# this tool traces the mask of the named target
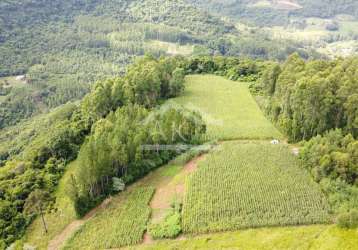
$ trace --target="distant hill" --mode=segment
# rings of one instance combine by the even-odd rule
[[[15,125],[23,119],[59,106],[68,102],[81,99],[89,90],[90,84],[98,80],[122,74],[128,64],[136,57],[149,53],[155,56],[178,54],[188,55],[225,55],[284,60],[291,53],[298,52],[305,58],[320,56],[314,52],[298,43],[290,42],[272,37],[264,31],[239,30],[234,21],[197,7],[195,3],[186,2],[182,0],[148,0],[144,1],[134,0],[130,1],[120,0],[77,0],[61,1],[37,0],[15,1],[0,2],[0,77],[13,77],[19,75],[26,75],[27,85],[0,92],[0,128]]]
[[[358,18],[358,2],[354,0],[345,1],[345,0],[332,1],[328,0],[225,0],[221,1],[215,0],[187,0],[188,2],[204,9],[211,10],[219,14],[231,17],[236,19],[245,20],[251,24],[267,26],[278,25],[285,25],[291,16],[302,17],[309,17],[330,18],[340,14],[347,14]]]

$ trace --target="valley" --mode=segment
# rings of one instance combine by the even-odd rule
[[[357,250],[358,233],[358,2],[353,0],[56,0],[7,0],[0,3],[0,250],[35,249],[216,249],[302,249]]]

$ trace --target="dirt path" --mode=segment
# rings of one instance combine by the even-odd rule
[[[206,158],[204,154],[195,158],[186,164],[178,174],[169,181],[163,183],[156,188],[156,191],[150,203],[150,206],[152,210],[151,222],[157,222],[163,219],[167,211],[171,208],[171,204],[174,199],[182,199],[185,191],[185,177],[195,171],[199,162]],[[153,240],[148,233],[145,233],[143,241],[143,244],[152,244]]]
[[[48,246],[48,250],[58,250],[62,247],[66,240],[67,240],[78,230],[79,230],[82,225],[87,221],[96,215],[98,211],[99,211],[106,208],[109,204],[111,202],[112,198],[110,197],[102,202],[101,205],[98,206],[93,209],[85,215],[82,219],[76,220],[72,222],[68,225],[66,227],[62,232],[50,241]]]

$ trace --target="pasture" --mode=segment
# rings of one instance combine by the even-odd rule
[[[211,75],[192,75],[187,77],[186,82],[186,88],[183,95],[170,101],[182,105],[199,112],[203,117],[207,125],[207,140],[213,140],[254,139],[264,139],[279,138],[283,137],[280,133],[265,117],[250,93],[247,84],[228,80],[222,77]]]

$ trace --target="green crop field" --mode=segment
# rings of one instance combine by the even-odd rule
[[[150,201],[154,192],[154,188],[150,187],[145,187],[136,189],[128,194],[122,205],[114,204],[103,212],[89,221],[69,240],[64,249],[104,249],[118,247],[135,244],[141,242],[151,211],[149,204]]]
[[[208,139],[218,139],[222,140],[239,139],[258,139],[281,138],[282,136],[279,132],[264,116],[249,91],[248,84],[231,81],[218,76],[210,75],[193,75],[187,77],[186,84],[186,90],[182,96],[173,100],[175,102],[200,112],[203,116],[207,124],[207,133]]]
[[[215,152],[209,155],[194,174],[188,177],[183,207],[183,230],[188,233],[203,233],[217,231],[266,226],[275,226],[324,223],[329,221],[328,211],[329,207],[325,198],[318,185],[313,182],[305,171],[299,168],[297,160],[286,145],[273,145],[267,142],[244,142],[240,143],[232,142],[226,142]]]

